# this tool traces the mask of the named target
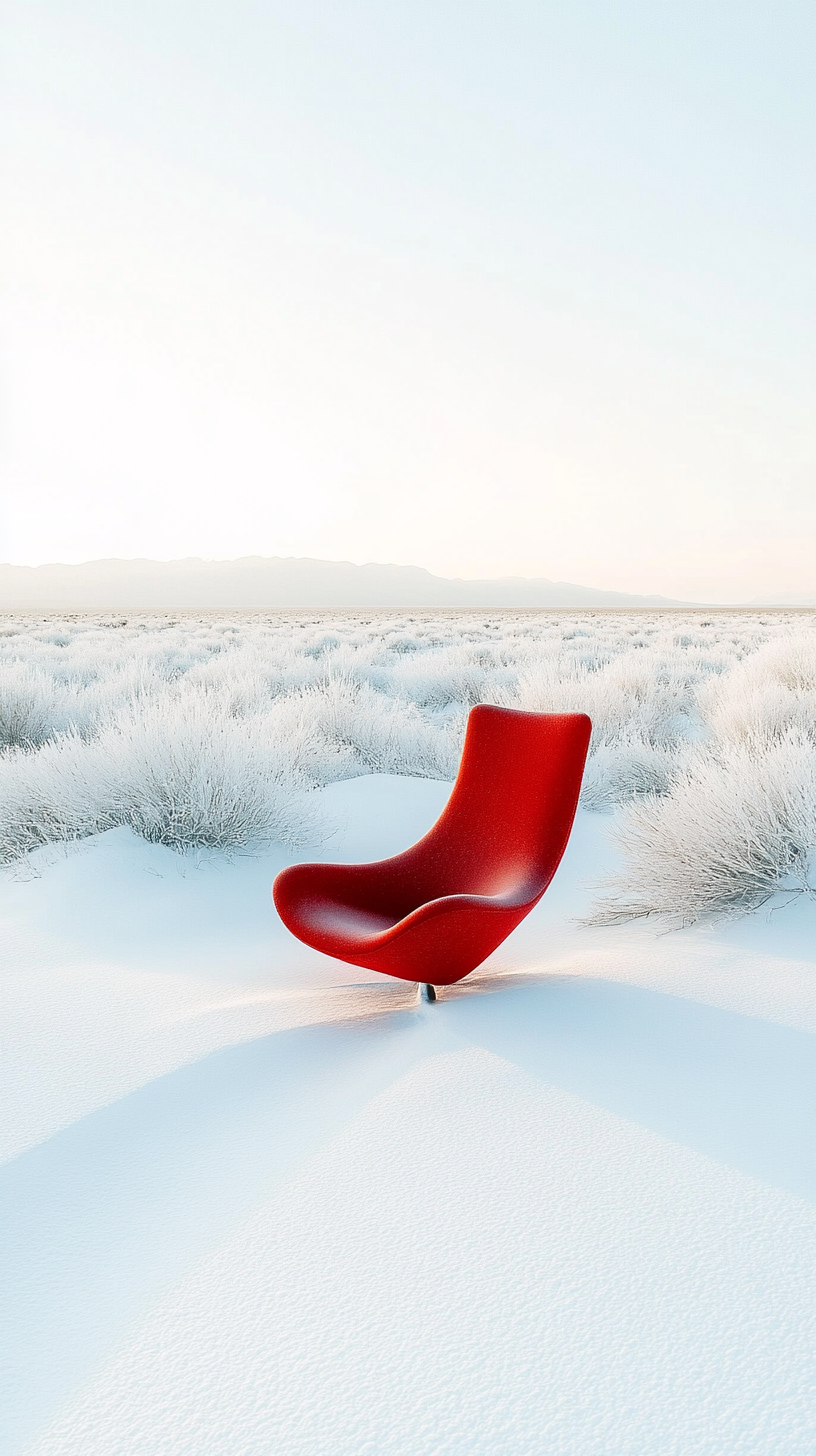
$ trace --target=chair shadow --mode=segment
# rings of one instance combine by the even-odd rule
[[[816,1036],[796,1029],[648,989],[593,978],[507,974],[478,982],[452,996],[447,988],[438,1007],[458,1035],[518,1065],[540,1079],[589,1100],[656,1133],[803,1199],[816,1200]]]
[[[8,1456],[26,1446],[76,1387],[104,1359],[128,1325],[226,1235],[285,1174],[340,1129],[364,1104],[427,1053],[430,1038],[415,1016],[382,1013],[382,998],[373,998],[378,1008],[371,1016],[297,1028],[224,1049],[158,1079],[77,1122],[0,1169],[0,1245],[4,1267],[0,1343],[1,1452]],[[359,986],[349,991],[359,1001]]]
[[[80,1382],[99,1365],[125,1330],[308,1154],[337,1133],[367,1102],[426,1056],[480,1046],[536,1077],[802,1199],[816,1199],[816,1038],[803,1032],[649,990],[599,980],[528,973],[487,973],[443,992],[436,1006],[416,1008],[413,989],[359,984],[337,989],[350,999],[337,1020],[285,1031],[220,1051],[167,1075],[83,1119],[0,1169],[0,1244],[9,1273],[4,1278],[4,1422],[0,1451],[10,1456],[36,1435]]]

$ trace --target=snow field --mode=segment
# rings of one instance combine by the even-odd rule
[[[737,919],[656,936],[650,922],[589,928],[587,882],[616,871],[612,817],[581,809],[561,869],[539,906],[485,965],[429,1008],[416,1006],[415,989],[333,961],[292,940],[273,913],[268,885],[289,854],[275,847],[256,857],[173,851],[120,827],[70,846],[33,850],[27,876],[0,880],[1,1104],[6,1112],[5,1164],[0,1170],[2,1456],[359,1456],[516,1456],[812,1456],[816,1426],[812,1357],[816,1303],[816,965],[816,906],[806,897]],[[336,835],[317,853],[344,861],[383,856],[416,839],[440,813],[449,788],[436,780],[366,774],[323,790]]]
[[[377,1095],[240,1224],[222,1246],[165,1296],[31,1450],[38,1456],[179,1456],[180,1452],[211,1456],[322,1456],[536,1453],[561,1456],[720,1456],[723,1451],[802,1456],[811,1449],[814,1414],[807,1383],[801,1381],[815,1337],[816,1280],[790,1253],[813,1243],[816,1221],[811,1210],[540,1081],[480,1047],[445,1051],[416,1028],[414,1054],[424,1060]]]

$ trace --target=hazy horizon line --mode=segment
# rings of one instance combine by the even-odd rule
[[[413,605],[435,610],[491,607],[503,610],[575,610],[585,606],[627,609],[662,610],[755,609],[807,609],[816,607],[816,592],[786,590],[747,600],[683,600],[656,592],[637,592],[597,587],[546,576],[503,575],[499,576],[446,576],[420,565],[378,561],[355,562],[351,559],[288,555],[265,556],[255,552],[236,557],[222,558],[195,555],[176,557],[118,556],[98,557],[77,562],[51,561],[35,563],[1,562],[0,571],[17,573],[64,572],[71,574],[94,568],[117,568],[240,568],[244,563],[270,567],[279,564],[317,568],[343,567],[353,573],[367,573],[373,570],[405,576],[413,574],[447,586],[513,586],[578,592],[619,599],[611,602],[541,603],[407,603],[382,602],[382,608],[409,609]],[[160,610],[263,609],[262,603],[149,603],[128,605],[130,610]],[[70,604],[29,601],[0,607],[3,611],[24,609],[67,610]],[[318,602],[313,605],[327,607],[372,607],[378,603],[365,601],[340,603]],[[106,610],[100,603],[70,603],[75,610]],[[312,607],[312,603],[270,603],[270,606]]]

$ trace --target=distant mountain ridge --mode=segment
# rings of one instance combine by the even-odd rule
[[[0,610],[132,610],[149,609],[391,607],[663,607],[690,605],[660,596],[629,595],[540,578],[509,577],[492,580],[451,579],[437,576],[422,568],[373,563],[360,566],[346,561],[251,556],[229,561],[206,561],[198,557],[169,562],[111,559],[74,565],[52,564],[35,567],[0,565]]]

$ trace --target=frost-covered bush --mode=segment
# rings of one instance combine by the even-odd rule
[[[589,667],[580,660],[565,661],[558,654],[543,656],[522,670],[514,693],[501,695],[505,704],[539,712],[584,711],[593,721],[593,746],[638,738],[645,743],[666,745],[696,737],[699,731],[694,692],[703,675],[694,659],[674,661],[651,648],[632,656],[623,656]]]
[[[623,809],[616,835],[624,855],[624,868],[596,908],[595,924],[656,915],[681,926],[702,918],[755,909],[779,889],[812,893],[807,866],[816,842],[816,741],[790,728],[775,741],[744,738],[695,752],[678,774],[674,784],[664,797],[650,796]]]
[[[680,759],[676,751],[664,745],[654,745],[636,736],[628,737],[622,735],[617,741],[600,743],[588,759],[581,792],[581,802],[586,808],[603,811],[646,795],[662,795],[668,792],[676,776]]]
[[[815,619],[792,613],[382,611],[378,612],[295,612],[8,618],[0,628],[0,855],[7,858],[53,838],[72,838],[123,822],[161,842],[243,848],[272,838],[296,842],[313,821],[321,786],[360,773],[398,773],[452,780],[456,772],[468,709],[477,701],[538,711],[588,711],[594,723],[582,801],[592,809],[651,815],[667,826],[692,774],[709,773],[735,804],[740,790],[726,750],[742,745],[752,765],[790,733],[802,744],[813,738],[816,719]],[[629,913],[662,913],[646,862],[633,857],[628,864]]]
[[[51,679],[38,668],[27,662],[17,660],[1,664],[0,669],[0,747],[39,746],[57,731],[53,703],[51,699]]]
[[[816,736],[816,641],[813,634],[797,633],[762,645],[755,653],[738,663],[728,675],[708,682],[699,693],[700,713],[716,739],[741,740],[775,740],[790,729]]]
[[[305,690],[301,700],[329,745],[338,745],[354,756],[358,773],[373,772],[452,780],[456,774],[464,733],[464,712],[455,719],[436,723],[423,717],[414,704],[391,699],[364,684],[358,685],[338,676],[320,687]]]
[[[180,849],[191,845],[230,850],[249,850],[274,839],[293,846],[316,837],[321,815],[310,790],[315,782],[309,771],[317,736],[305,716],[290,720],[288,733],[276,735],[264,718],[237,720],[227,710],[199,695],[172,706],[154,703],[106,724],[90,743],[71,730],[35,753],[13,752],[0,759],[0,860],[7,861],[48,842],[81,838],[125,824],[146,839]]]
[[[622,811],[617,833],[624,856],[624,869],[597,908],[597,919],[607,922],[652,915],[680,924],[754,908],[779,889],[813,893],[807,871],[816,851],[816,634],[812,628],[774,637],[739,659],[728,672],[707,677],[697,689],[697,706],[703,731],[698,746],[679,756],[670,782]],[[598,768],[590,762],[587,778],[589,787]]]

